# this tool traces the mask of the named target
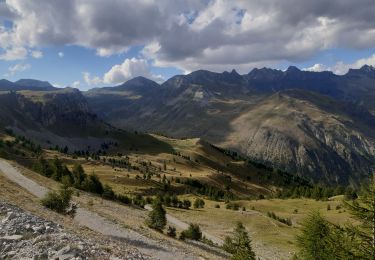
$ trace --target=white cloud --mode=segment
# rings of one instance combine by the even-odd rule
[[[10,53],[0,57],[9,60],[27,57],[19,51],[15,53],[14,49],[21,48],[29,49],[47,46],[60,46],[71,45],[87,47],[96,50],[97,55],[105,57],[127,51],[131,46],[146,46],[143,52],[145,58],[163,66],[174,66],[186,71],[202,68],[217,71],[234,68],[240,70],[246,66],[253,66],[257,64],[272,64],[282,61],[301,62],[320,51],[332,48],[349,48],[356,49],[371,48],[375,46],[375,6],[372,0],[345,1],[341,0],[316,0],[312,1],[290,0],[246,1],[208,0],[140,0],[135,3],[131,0],[67,0],[61,1],[39,0],[8,0],[0,6],[0,12],[14,23],[12,28],[0,27],[0,48]]]
[[[8,72],[4,75],[7,76],[12,76],[20,72],[22,72],[31,68],[31,65],[29,64],[25,64],[19,63],[21,64],[17,64],[8,68]]]
[[[52,83],[53,86],[58,88],[62,88],[64,86],[62,84],[58,83]]]
[[[36,51],[38,50],[34,51],[31,51],[31,56],[34,58],[38,59],[43,57],[43,52],[41,51]]]
[[[101,78],[96,76],[92,77],[91,76],[89,72],[83,72],[82,75],[83,73],[83,78],[86,84],[90,86],[95,85],[101,84],[103,82]]]
[[[331,70],[336,74],[341,75],[347,73],[350,68],[356,69],[360,68],[365,65],[370,65],[375,66],[375,54],[365,58],[359,59],[352,63],[345,63],[341,61],[336,63],[330,70]]]
[[[80,81],[74,81],[71,85],[71,87],[75,88],[79,88],[80,84]]]
[[[327,66],[323,64],[315,64],[312,66],[308,68],[304,68],[303,70],[308,71],[320,72],[321,71],[331,71],[336,74],[339,75],[343,75],[347,73],[349,69],[358,69],[365,65],[368,65],[375,66],[375,54],[371,55],[371,56],[363,58],[357,60],[352,63],[346,63],[342,61],[337,62],[331,66]]]
[[[3,53],[0,54],[0,60],[4,60],[8,61],[25,59],[26,58],[28,53],[26,48],[22,47],[10,47],[12,48],[5,49]]]
[[[325,65],[321,64],[317,63],[319,64],[314,64],[314,65],[308,68],[305,68],[302,70],[314,72],[319,72],[328,70],[329,68],[328,69]]]
[[[133,59],[125,59],[122,64],[114,65],[108,72],[104,74],[103,82],[107,84],[117,84],[122,83],[130,79],[138,76],[142,76],[159,82],[164,80],[160,75],[155,75],[151,73],[149,63],[144,59],[131,58]]]
[[[122,53],[127,51],[129,49],[126,47],[122,47],[118,48],[98,48],[96,52],[96,55],[103,57],[109,57],[114,54],[117,54]]]
[[[64,56],[64,53],[62,52],[58,52],[58,56],[61,58],[65,57]]]

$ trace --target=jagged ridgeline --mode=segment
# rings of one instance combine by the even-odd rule
[[[312,72],[302,71],[295,67],[291,67],[284,71],[265,68],[252,70],[249,74],[239,75],[236,71],[219,73],[200,70],[187,75],[174,76],[161,85],[140,76],[116,87],[89,90],[85,95],[91,108],[102,118],[114,125],[127,128],[161,133],[169,136],[182,137],[198,137],[218,146],[233,150],[258,162],[311,178],[318,182],[333,183],[358,183],[360,179],[367,177],[374,169],[375,155],[374,142],[375,134],[375,69],[370,66],[364,66],[360,69],[352,69],[345,75],[339,76],[329,72]]]

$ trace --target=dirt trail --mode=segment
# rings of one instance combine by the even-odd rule
[[[78,223],[96,232],[122,240],[125,242],[138,248],[139,251],[156,259],[201,259],[199,257],[189,253],[185,253],[178,249],[170,246],[164,246],[162,241],[153,240],[135,231],[122,227],[99,215],[83,208],[78,208],[74,220]],[[31,180],[26,177],[10,164],[7,161],[0,159],[0,171],[9,179],[24,188],[37,197],[40,198],[44,196],[48,190],[44,187]]]

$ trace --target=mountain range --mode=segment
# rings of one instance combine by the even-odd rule
[[[352,69],[346,74],[341,76],[328,72],[316,72],[302,71],[295,67],[290,67],[285,71],[266,68],[253,70],[247,74],[241,75],[234,70],[230,72],[217,73],[201,70],[185,75],[177,75],[160,85],[147,79],[140,77],[128,81],[118,87],[93,89],[84,93],[92,110],[102,118],[110,123],[119,127],[161,133],[176,137],[199,137],[212,143],[238,152],[258,161],[309,177],[317,181],[330,182],[348,182],[355,181],[371,172],[375,163],[375,68],[366,65],[359,69]]]
[[[47,82],[32,80],[21,80],[14,83],[4,80],[0,81],[1,98],[0,107],[0,116],[4,126],[22,129],[38,121],[38,132],[42,132],[46,129],[57,136],[70,136],[69,142],[73,143],[73,131],[77,136],[81,129],[85,129],[81,135],[94,136],[93,131],[87,129],[102,129],[103,134],[111,125],[120,128],[156,133],[179,138],[197,137],[215,145],[235,151],[256,161],[300,175],[322,183],[357,183],[362,179],[368,177],[375,167],[375,67],[365,65],[359,69],[352,69],[346,74],[341,76],[328,72],[316,72],[302,71],[295,67],[290,67],[285,71],[266,68],[256,69],[242,76],[235,71],[219,73],[201,70],[185,75],[177,75],[161,84],[142,77],[132,79],[118,86],[98,88],[83,92],[69,88],[61,90],[55,88]]]

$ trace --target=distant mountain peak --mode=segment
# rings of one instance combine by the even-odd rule
[[[14,83],[6,79],[0,79],[0,84],[9,84],[13,85]]]
[[[28,87],[45,88],[53,88],[53,86],[47,81],[43,81],[32,79],[21,79],[15,82],[14,83],[19,86]]]
[[[107,87],[96,89],[94,90],[97,91],[105,90],[108,91],[125,91],[142,92],[146,91],[150,89],[153,89],[160,86],[159,84],[154,81],[142,76],[138,76],[136,77],[131,79],[127,81],[122,84],[112,87]]]
[[[264,67],[260,69],[256,68],[255,68],[248,73],[247,76],[250,79],[255,79],[260,80],[262,79],[267,80],[271,80],[279,77],[282,76],[283,72],[279,70]]]
[[[135,77],[129,80],[122,84],[122,85],[129,84],[152,84],[150,85],[154,86],[156,82],[154,82],[154,81],[142,76],[138,76],[136,77]]]
[[[364,75],[375,76],[375,67],[365,64],[367,65],[363,65],[361,68],[357,69],[349,69],[349,70],[346,75],[350,75],[348,76],[354,75],[352,76],[359,75]]]
[[[301,70],[295,66],[289,66],[287,70],[285,71],[288,73],[292,73],[301,72]]]
[[[361,71],[368,72],[375,72],[375,67],[371,66],[373,65],[366,65],[368,64],[364,65],[360,68]]]
[[[7,91],[14,90],[14,91],[21,90],[31,90],[44,91],[55,90],[56,88],[46,81],[42,81],[33,79],[21,79],[15,82],[12,82],[5,79],[1,79],[3,80],[0,80],[0,89],[3,90],[9,90]]]

